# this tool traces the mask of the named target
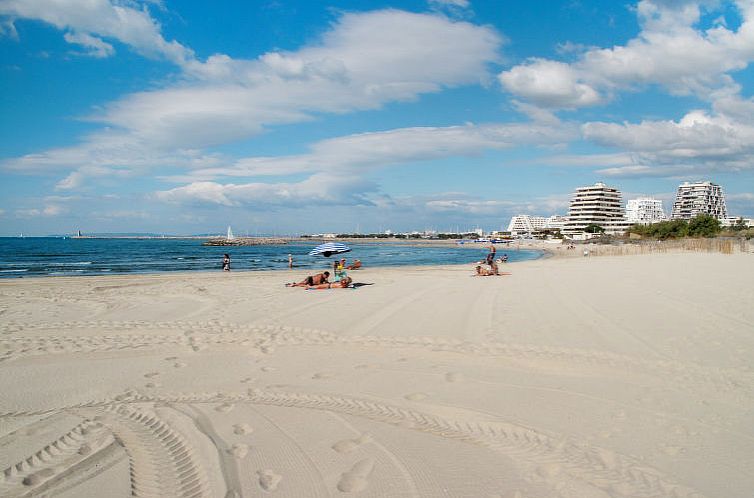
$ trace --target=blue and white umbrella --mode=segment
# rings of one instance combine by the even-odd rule
[[[351,250],[348,246],[342,243],[333,242],[329,242],[320,245],[316,247],[311,251],[310,250],[309,255],[322,255],[328,257],[334,254],[338,254],[348,252]]]

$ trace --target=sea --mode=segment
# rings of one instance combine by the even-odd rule
[[[293,242],[286,244],[224,247],[202,245],[203,239],[152,238],[0,237],[0,278],[13,278],[37,276],[60,276],[163,273],[168,272],[220,271],[224,253],[231,254],[231,271],[288,270],[288,254],[292,255],[295,268],[318,270],[330,268],[335,257],[311,256],[307,254],[321,242]],[[483,259],[488,251],[488,244],[473,244],[474,248],[465,247],[383,242],[379,243],[349,243],[350,252],[340,255],[350,261],[360,259],[364,268],[370,267],[469,264]],[[542,252],[497,245],[498,255],[507,254],[509,262],[536,259],[542,256]]]

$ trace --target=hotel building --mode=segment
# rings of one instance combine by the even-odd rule
[[[693,183],[685,182],[678,187],[675,201],[673,205],[671,219],[682,219],[689,220],[700,214],[708,214],[722,221],[727,218],[727,213],[724,195],[722,187],[708,181],[706,182],[697,182]]]
[[[663,208],[662,200],[646,197],[640,198],[632,199],[628,200],[626,208],[626,218],[628,223],[633,224],[651,224],[667,220]]]
[[[592,235],[585,232],[586,227],[592,223],[603,228],[606,234],[621,234],[628,228],[629,224],[625,218],[620,191],[603,183],[599,182],[593,185],[577,188],[570,202],[569,214],[562,233],[570,238],[579,239],[586,239]]]

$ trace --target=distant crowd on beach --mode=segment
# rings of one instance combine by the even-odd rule
[[[353,279],[347,275],[347,270],[356,270],[361,268],[362,264],[360,260],[356,259],[348,266],[346,258],[333,261],[333,274],[327,271],[306,277],[303,281],[285,284],[289,287],[302,287],[310,289],[353,288]],[[329,279],[332,274],[332,281]]]
[[[362,262],[358,259],[354,259],[351,264],[347,264],[347,258],[342,258],[333,262],[332,267],[332,272],[326,271],[309,276],[298,282],[285,283],[286,287],[302,287],[308,289],[354,288],[353,280],[346,272],[362,268]],[[504,254],[498,258],[495,246],[491,244],[485,259],[476,263],[475,270],[475,276],[500,276],[499,264],[508,262],[508,255]],[[230,271],[231,261],[229,254],[224,254],[222,265],[222,271]],[[288,254],[288,267],[292,269],[294,265],[292,254]]]

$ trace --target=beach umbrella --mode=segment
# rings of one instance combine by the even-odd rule
[[[329,257],[334,254],[338,254],[348,252],[351,250],[348,246],[342,243],[330,242],[319,245],[316,247],[311,251],[310,250],[309,255],[322,255],[326,257]]]

